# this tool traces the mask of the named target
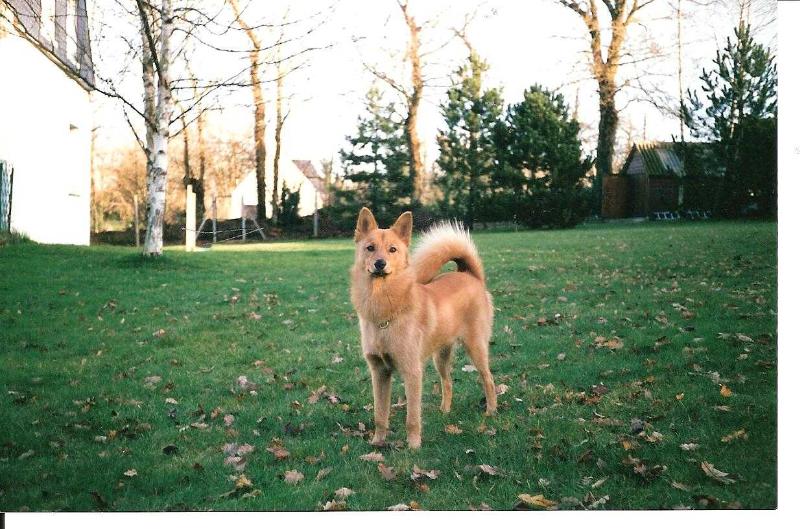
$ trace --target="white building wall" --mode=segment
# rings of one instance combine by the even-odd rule
[[[90,238],[90,174],[91,110],[90,94],[30,43],[12,31],[5,33],[0,32],[0,64],[3,68],[0,83],[0,158],[11,162],[14,170],[11,229],[24,234],[37,242],[88,245]]]
[[[313,185],[294,163],[292,158],[286,158],[282,155],[280,165],[278,194],[280,195],[284,181],[290,190],[294,191],[300,189],[299,213],[301,217],[313,214],[315,207],[315,190]],[[257,206],[257,197],[255,172],[251,172],[236,187],[231,194],[229,208],[227,212],[228,218],[240,218],[242,196],[244,196],[244,205],[249,206]],[[272,217],[272,164],[270,160],[266,177],[266,211],[267,217]],[[226,211],[220,211],[221,217]],[[323,206],[320,199],[319,207]]]

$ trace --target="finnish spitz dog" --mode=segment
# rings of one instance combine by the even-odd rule
[[[459,225],[451,223],[438,224],[424,234],[413,253],[409,250],[412,232],[412,213],[404,212],[389,229],[380,229],[370,209],[361,208],[355,232],[355,262],[351,270],[351,300],[358,314],[363,354],[370,369],[373,389],[375,429],[371,444],[383,445],[388,434],[392,375],[396,370],[403,379],[407,404],[406,426],[408,447],[414,449],[421,446],[421,403],[424,366],[431,356],[441,379],[441,412],[448,413],[451,407],[453,350],[457,342],[462,343],[481,378],[486,400],[486,415],[496,412],[495,386],[489,367],[489,346],[493,317],[492,299],[486,288],[483,266],[469,234]],[[441,267],[449,261],[456,262],[457,271],[439,274]]]

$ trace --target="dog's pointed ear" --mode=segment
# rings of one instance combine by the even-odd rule
[[[409,210],[400,215],[391,228],[404,242],[407,246],[410,245],[411,236],[413,225],[413,219],[412,214]]]
[[[357,221],[355,233],[355,239],[357,243],[360,240],[370,232],[378,227],[373,214],[367,207],[363,207],[360,212]]]

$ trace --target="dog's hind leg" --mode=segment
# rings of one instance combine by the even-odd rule
[[[453,352],[456,345],[452,345],[442,348],[434,357],[434,363],[440,376],[441,382],[442,397],[440,409],[444,413],[449,413],[451,408],[452,396],[452,383],[451,372],[453,357]]]
[[[488,344],[488,336],[484,336],[479,333],[473,333],[472,335],[465,337],[464,342],[465,348],[473,364],[478,371],[481,378],[486,400],[486,415],[492,415],[496,412],[497,400],[493,378],[489,367]]]
[[[392,373],[392,366],[386,363],[380,355],[366,355],[371,374],[374,402],[374,409],[375,431],[370,444],[377,445],[383,445],[388,434],[389,416],[391,397]]]

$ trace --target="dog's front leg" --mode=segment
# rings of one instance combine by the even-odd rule
[[[408,447],[412,449],[418,449],[421,445],[421,411],[422,389],[422,377],[423,371],[420,362],[416,359],[399,367],[404,382],[407,405],[407,414],[406,418],[407,438]]]
[[[371,373],[374,403],[374,411],[375,431],[372,439],[371,444],[376,445],[383,445],[388,433],[389,416],[391,397],[392,372],[391,368],[380,356],[369,354],[367,360]]]

